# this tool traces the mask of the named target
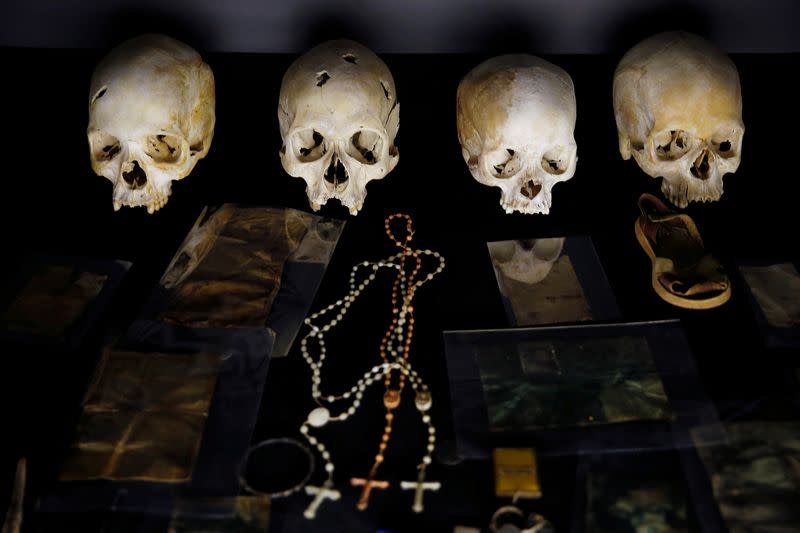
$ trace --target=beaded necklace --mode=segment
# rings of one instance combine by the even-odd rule
[[[418,467],[418,480],[401,482],[402,489],[415,489],[413,511],[423,511],[422,498],[424,490],[438,490],[440,483],[425,481],[426,468],[431,462],[436,440],[435,429],[428,412],[432,401],[429,389],[408,362],[414,324],[412,301],[417,289],[443,271],[444,259],[436,251],[410,248],[414,232],[411,218],[404,214],[393,214],[385,220],[385,229],[388,237],[402,251],[383,260],[356,264],[351,270],[348,295],[308,317],[304,323],[311,329],[301,341],[301,351],[312,372],[312,396],[319,406],[310,412],[299,431],[321,455],[328,478],[321,487],[307,486],[306,493],[315,497],[303,515],[313,519],[319,506],[326,499],[337,500],[340,496],[333,483],[334,464],[324,443],[310,433],[312,428],[319,428],[329,423],[343,421],[356,413],[367,387],[382,380],[385,387],[383,402],[386,410],[384,431],[374,463],[367,478],[352,478],[351,485],[363,487],[358,507],[361,511],[367,508],[372,489],[387,489],[390,483],[375,479],[391,437],[395,410],[400,404],[406,382],[410,383],[415,393],[415,405],[428,432],[426,452]],[[392,319],[379,348],[382,363],[372,367],[348,390],[339,394],[322,394],[322,369],[327,354],[323,335],[341,321],[357,298],[376,277],[380,269],[393,269],[397,271],[392,287]],[[426,276],[420,276],[423,256],[430,256],[438,260],[438,266]],[[396,238],[391,226],[394,219],[406,219],[406,234],[403,240]],[[327,405],[346,401],[348,405],[340,408],[339,414],[333,416]],[[316,343],[319,353],[316,360],[309,353],[309,342],[312,338]],[[316,321],[329,314],[328,323],[317,325]],[[411,273],[406,272],[409,258],[412,266]]]

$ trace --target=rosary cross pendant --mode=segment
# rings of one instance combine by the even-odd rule
[[[425,482],[425,470],[421,468],[417,482],[409,481],[401,481],[401,488],[404,490],[415,490],[415,496],[412,510],[416,513],[420,513],[424,510],[423,503],[424,490],[437,491],[441,488],[441,482]]]
[[[315,496],[313,500],[304,512],[304,517],[308,519],[314,519],[319,506],[326,500],[336,501],[339,500],[341,495],[339,491],[335,490],[330,482],[326,482],[323,486],[318,487],[314,486],[306,486],[305,489],[306,494]]]
[[[369,499],[372,489],[377,489],[384,490],[391,486],[389,482],[381,480],[375,480],[371,478],[363,479],[365,478],[352,478],[351,481],[352,486],[362,486],[363,488],[360,498],[357,504],[357,508],[362,511],[368,508]]]

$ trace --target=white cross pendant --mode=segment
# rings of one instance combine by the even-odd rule
[[[405,490],[415,489],[415,496],[412,510],[416,513],[420,513],[424,510],[423,503],[424,490],[437,491],[441,488],[441,482],[425,482],[425,470],[421,468],[417,482],[409,481],[401,481],[401,488]]]
[[[323,486],[319,487],[313,486],[306,486],[305,489],[306,494],[315,496],[314,498],[304,512],[304,517],[308,519],[314,519],[319,506],[326,500],[334,501],[339,500],[341,495],[340,492],[332,488],[332,484],[330,482],[326,482]]]

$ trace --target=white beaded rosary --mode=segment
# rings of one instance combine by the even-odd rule
[[[375,262],[365,261],[354,266],[351,270],[348,295],[306,318],[305,323],[311,329],[301,341],[301,351],[312,372],[312,396],[319,406],[310,412],[300,431],[310,444],[318,450],[325,465],[327,479],[321,487],[306,486],[306,493],[315,497],[304,513],[305,518],[313,519],[324,500],[339,500],[340,492],[335,490],[333,480],[334,465],[329,451],[319,439],[310,434],[311,428],[319,428],[329,423],[344,421],[356,413],[367,387],[383,379],[386,389],[383,400],[386,411],[386,424],[373,467],[366,478],[352,478],[351,485],[363,487],[358,507],[361,511],[367,508],[370,494],[373,489],[387,489],[390,482],[375,479],[379,466],[384,460],[384,452],[390,440],[394,415],[393,410],[400,405],[402,392],[407,379],[415,393],[415,405],[428,431],[427,449],[420,464],[417,481],[401,481],[401,488],[416,491],[412,510],[418,513],[423,511],[423,494],[425,490],[439,490],[439,482],[425,482],[426,467],[431,463],[436,440],[435,429],[428,412],[432,402],[430,391],[408,361],[414,323],[412,300],[417,289],[443,271],[445,262],[440,254],[431,250],[419,250],[408,247],[413,235],[411,218],[404,214],[393,214],[386,219],[385,228],[388,236],[402,251],[386,259]],[[326,356],[324,334],[339,323],[359,296],[376,277],[379,269],[395,269],[396,276],[392,291],[393,318],[380,347],[383,363],[372,367],[348,390],[340,394],[323,394],[321,373]],[[406,235],[403,242],[396,238],[391,228],[392,221],[399,218],[406,220]],[[419,276],[423,256],[430,256],[438,260],[437,268],[425,276]],[[309,339],[316,340],[319,353],[317,361],[309,354]],[[348,402],[337,415],[332,415],[328,405],[344,401]],[[327,323],[318,325],[314,322],[330,313],[335,314]],[[411,274],[406,271],[410,258],[412,265]],[[397,383],[393,384],[393,375],[397,375]]]

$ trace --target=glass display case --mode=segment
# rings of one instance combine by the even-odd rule
[[[797,200],[800,190],[792,155],[800,113],[793,77],[798,54],[730,53],[740,77],[745,131],[739,169],[726,175],[721,200],[672,208],[690,217],[730,278],[731,298],[710,310],[672,306],[653,290],[653,265],[633,230],[643,192],[661,197],[660,182],[621,157],[611,92],[615,68],[634,40],[595,54],[545,54],[517,39],[488,40],[480,53],[378,53],[391,73],[403,116],[393,147],[400,160],[383,178],[371,180],[358,215],[334,198],[313,211],[304,180],[289,176],[282,162],[278,106],[282,78],[298,54],[222,52],[198,49],[216,82],[216,123],[211,146],[189,175],[173,182],[168,202],[150,215],[144,207],[114,209],[110,183],[92,170],[87,130],[91,74],[109,48],[0,48],[3,69],[5,206],[0,213],[8,272],[0,294],[0,328],[6,443],[0,474],[0,510],[10,503],[5,533],[64,531],[132,532],[265,531],[277,532],[540,531],[632,531],[741,531],[760,526],[800,528],[797,514],[799,389]],[[463,77],[485,59],[508,51],[540,55],[568,72],[575,87],[577,164],[573,178],[554,184],[549,214],[507,213],[498,203],[501,191],[475,181],[457,136],[456,93]],[[312,314],[348,303],[348,316],[329,332],[322,382],[359,406],[334,426],[314,393],[315,367],[306,366],[304,345]],[[496,496],[494,448],[533,448],[538,498]],[[269,489],[255,490],[241,479],[247,448],[265,440],[289,438],[304,444],[315,458],[307,480],[305,458],[267,457],[263,466]],[[399,212],[412,217],[413,250],[441,253],[446,266],[416,294],[412,253],[386,237],[386,219]],[[526,286],[502,267],[534,245],[558,240],[558,251],[543,259],[547,272]],[[350,274],[355,265],[393,263],[353,297]],[[411,338],[408,323],[414,328],[406,361],[393,366],[380,356]],[[742,514],[766,500],[755,526]],[[235,210],[236,224],[203,225]],[[165,27],[143,19],[131,35]],[[362,134],[352,155],[369,162]],[[335,473],[325,470],[327,452],[336,457]],[[302,428],[312,426],[320,440],[309,440]],[[328,174],[334,188],[348,178]],[[18,460],[25,457],[25,476],[17,475]],[[396,390],[386,376],[407,381]],[[377,385],[358,389],[364,375]],[[343,38],[359,33],[340,24]],[[177,363],[158,365],[171,352]]]

